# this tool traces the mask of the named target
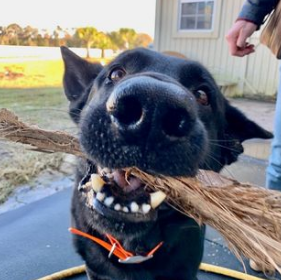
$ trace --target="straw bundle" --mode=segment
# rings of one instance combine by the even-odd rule
[[[240,258],[241,254],[264,266],[264,270],[272,264],[280,273],[281,257],[281,192],[276,191],[272,191],[248,184],[240,183],[211,171],[200,170],[197,178],[153,176],[134,168],[126,170],[127,172],[139,178],[151,188],[155,190],[161,190],[167,194],[169,204],[179,211],[193,218],[200,224],[204,223],[210,225],[221,233],[225,238],[228,243],[230,249]]]
[[[153,176],[145,173],[135,168],[129,168],[126,172],[140,178],[149,187],[155,190],[161,190],[167,194],[168,198],[168,203],[177,210],[193,218],[200,224],[204,223],[210,225],[221,233],[228,243],[229,247],[241,261],[241,255],[251,259],[264,266],[264,269],[270,265],[281,273],[281,192],[273,191],[265,189],[249,184],[242,183],[210,171],[200,170],[196,178],[179,177],[175,178],[164,176]],[[62,152],[74,154],[81,157],[86,157],[80,150],[77,139],[63,132],[55,132],[42,130],[38,128],[28,126],[20,121],[14,114],[3,108],[0,112],[0,137],[13,141],[31,145],[38,150],[46,152]]]
[[[58,152],[62,152],[72,154],[77,156],[84,157],[84,154],[81,152],[77,138],[74,137],[64,132],[58,131],[55,132],[41,129],[35,126],[27,125],[19,120],[17,116],[10,111],[4,108],[0,110],[0,138],[6,139],[11,141],[30,145],[39,151],[49,153]]]

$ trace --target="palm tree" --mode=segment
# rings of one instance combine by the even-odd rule
[[[76,29],[76,33],[77,37],[81,39],[84,43],[86,45],[87,51],[87,58],[91,57],[90,56],[90,48],[91,48],[93,44],[97,42],[97,38],[99,33],[96,28],[92,27],[84,27]]]
[[[8,39],[8,44],[13,45],[19,45],[19,35],[22,31],[22,28],[17,24],[14,23],[7,26],[5,32]]]
[[[7,33],[7,28],[3,26],[0,26],[0,45],[4,45],[8,44],[9,40]]]
[[[123,41],[123,47],[126,49],[132,48],[137,35],[137,34],[134,29],[126,28],[120,28],[119,33]]]
[[[124,43],[119,32],[117,31],[113,31],[107,34],[107,35],[110,39],[112,43],[111,49],[112,48],[113,50],[117,50],[125,48],[124,47]]]
[[[101,52],[101,57],[104,58],[104,53],[105,49],[107,49],[112,48],[113,44],[109,36],[106,34],[102,32],[99,32],[97,38],[96,37],[96,42],[95,47],[101,49],[102,53]]]

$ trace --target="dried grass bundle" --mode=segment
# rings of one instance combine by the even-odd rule
[[[164,176],[153,176],[134,168],[126,170],[131,174],[137,176],[151,188],[155,190],[161,190],[167,194],[169,204],[179,211],[193,218],[200,224],[204,223],[210,225],[221,233],[228,243],[230,249],[234,252],[237,257],[241,259],[241,254],[264,266],[264,270],[271,265],[275,267],[280,273],[281,269],[281,192],[268,190],[260,187],[238,182],[238,181],[227,178],[214,172],[201,170],[196,178],[179,177],[175,178]]]
[[[57,152],[62,152],[72,154],[77,156],[84,157],[84,154],[81,152],[77,138],[74,137],[64,132],[58,131],[55,132],[41,129],[35,126],[27,125],[19,120],[17,116],[10,111],[6,109],[0,109],[0,138],[6,139],[11,141],[30,145],[36,149],[33,150],[50,153]]]
[[[214,172],[201,170],[196,178],[188,178],[182,177],[174,178],[163,176],[153,176],[145,173],[135,168],[131,168],[126,171],[136,176],[142,180],[151,188],[155,190],[161,190],[168,195],[168,203],[177,210],[193,218],[200,224],[204,223],[210,225],[221,233],[228,243],[229,247],[241,261],[241,255],[254,260],[265,268],[272,264],[281,274],[281,192],[273,191],[248,184],[242,183],[225,177]],[[31,145],[38,150],[46,152],[63,152],[73,154],[81,157],[85,157],[80,150],[77,139],[63,132],[54,132],[42,130],[38,128],[28,126],[18,120],[16,116],[7,110],[3,109],[0,112],[0,137],[13,141]]]

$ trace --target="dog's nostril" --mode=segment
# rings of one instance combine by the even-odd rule
[[[172,137],[183,137],[188,134],[190,119],[188,113],[183,109],[171,109],[170,111],[165,114],[162,120],[162,128],[165,134]]]
[[[143,113],[142,104],[133,96],[124,96],[118,100],[117,104],[114,110],[111,112],[113,116],[117,119],[120,124],[125,125],[130,125],[135,124],[141,120],[142,118]]]

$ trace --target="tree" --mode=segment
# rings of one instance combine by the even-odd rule
[[[119,32],[115,31],[113,31],[107,34],[107,35],[110,39],[112,44],[111,48],[116,51],[116,50],[121,49],[123,48],[124,44],[124,43]]]
[[[22,45],[28,46],[37,45],[37,43],[38,29],[34,28],[30,26],[26,26],[26,27],[22,29],[20,33],[18,34],[19,44]]]
[[[112,48],[112,42],[109,36],[106,34],[102,32],[99,32],[96,37],[96,43],[95,41],[94,47],[101,49],[102,52],[101,57],[104,58],[104,53],[105,49]]]
[[[8,25],[5,32],[8,39],[8,44],[13,45],[19,45],[19,35],[22,31],[22,28],[17,24],[13,23],[13,24]]]
[[[123,49],[129,49],[134,47],[134,42],[136,38],[137,34],[134,29],[126,28],[120,28],[119,33],[122,39],[123,43]]]
[[[137,38],[137,34],[134,29],[124,28],[120,28],[119,31],[114,31],[108,34],[112,42],[112,48],[116,50],[116,49],[120,49],[123,50],[133,48],[135,45],[135,41]]]
[[[7,30],[6,30],[7,28],[3,26],[0,26],[0,43],[1,45],[5,45],[9,43],[9,39],[7,34]]]
[[[90,49],[94,43],[95,44],[97,41],[98,33],[99,33],[96,28],[92,27],[81,27],[83,28],[78,28],[76,31],[76,36],[81,39],[84,43],[87,49],[87,58],[91,57],[90,56]]]
[[[134,47],[148,47],[153,41],[151,37],[147,34],[143,33],[138,33],[140,34],[137,34],[134,44]]]

